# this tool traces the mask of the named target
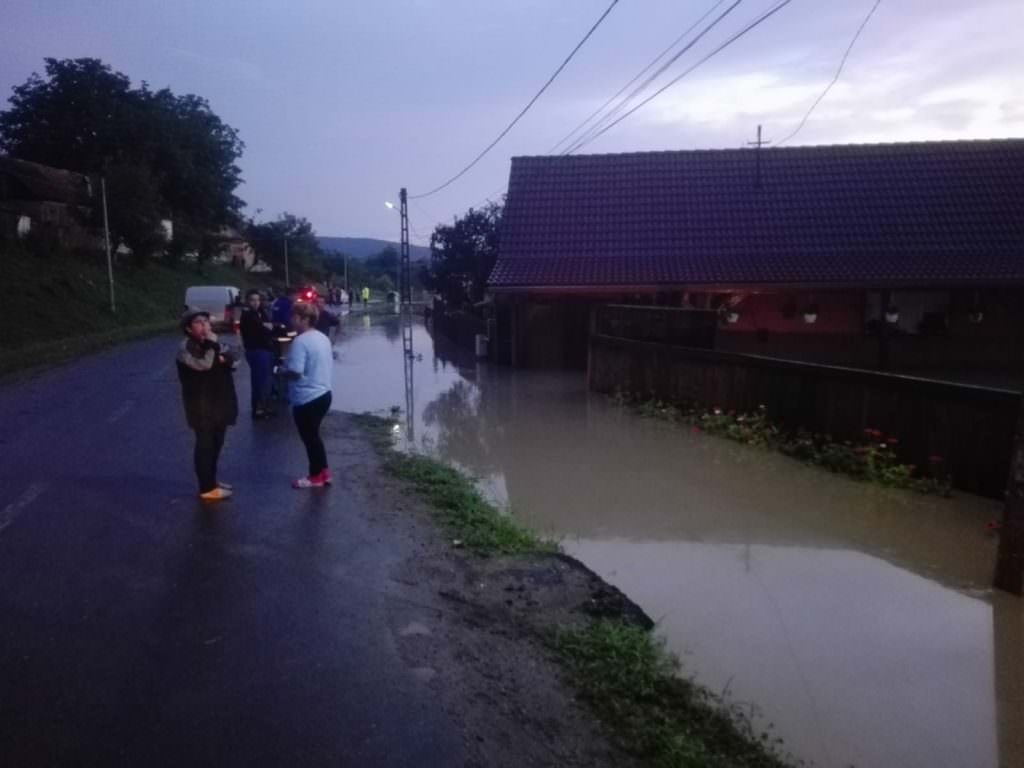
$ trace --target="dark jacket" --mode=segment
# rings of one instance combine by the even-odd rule
[[[238,411],[237,399],[233,379],[234,356],[230,348],[213,341],[199,342],[189,336],[181,343],[176,360],[179,379],[182,385],[183,403],[188,424],[193,430],[204,431],[225,428],[236,423]]]
[[[340,326],[340,319],[335,315],[325,309],[319,313],[317,321],[315,326],[317,330],[327,335],[332,327]]]
[[[248,351],[260,350],[273,351],[273,337],[271,331],[264,327],[264,323],[270,322],[269,316],[265,309],[261,307],[256,310],[246,306],[241,315],[240,330],[244,347]]]

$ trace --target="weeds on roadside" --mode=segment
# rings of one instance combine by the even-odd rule
[[[384,456],[386,469],[393,475],[409,483],[415,492],[429,503],[451,536],[461,542],[463,546],[479,554],[491,555],[532,553],[546,551],[557,551],[558,545],[542,538],[512,518],[501,514],[496,507],[485,499],[465,474],[437,460],[417,454],[405,454],[394,449],[390,438],[393,421],[372,416],[361,416],[358,421],[371,433],[375,446]]]
[[[625,749],[659,768],[780,768],[789,764],[779,753],[780,741],[764,733],[758,734],[747,718],[702,687],[679,676],[679,663],[648,630],[607,619],[594,621],[584,629],[558,631],[550,640],[578,691]]]
[[[633,408],[640,414],[690,426],[693,431],[724,437],[746,445],[776,450],[800,461],[860,480],[890,487],[913,490],[925,494],[951,496],[951,486],[942,457],[931,456],[926,470],[900,462],[897,453],[898,440],[875,429],[867,429],[861,442],[833,440],[831,436],[801,431],[794,434],[783,431],[779,426],[771,422],[764,406],[751,414],[693,405],[679,406],[656,400],[640,400],[622,393],[617,393],[611,397],[614,402]]]

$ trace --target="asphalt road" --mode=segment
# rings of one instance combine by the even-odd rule
[[[366,498],[358,487],[299,493],[288,482],[304,470],[305,457],[289,417],[255,425],[248,422],[248,376],[244,364],[237,377],[243,419],[229,432],[220,477],[236,485],[236,499],[212,509],[198,503],[191,465],[191,435],[185,426],[173,358],[177,338],[165,337],[124,347],[0,388],[0,766],[253,766],[266,765],[451,766],[463,764],[462,734],[400,660],[387,621],[386,569],[411,545],[396,533],[376,528],[355,510]]]

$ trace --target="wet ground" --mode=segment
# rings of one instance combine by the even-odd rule
[[[996,541],[985,532],[985,523],[999,515],[999,504],[961,494],[949,501],[862,485],[786,459],[637,416],[585,391],[581,375],[523,372],[478,364],[417,326],[411,376],[404,372],[400,329],[395,318],[347,317],[339,345],[335,408],[352,412],[383,411],[412,402],[402,436],[408,447],[438,455],[475,474],[490,495],[528,523],[562,540],[564,548],[635,599],[658,623],[670,646],[683,657],[686,672],[737,702],[750,702],[796,756],[822,766],[1024,766],[1024,615],[1020,602],[989,590]]]

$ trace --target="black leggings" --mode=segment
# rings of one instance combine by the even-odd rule
[[[320,426],[329,409],[333,397],[329,392],[308,403],[293,408],[293,414],[296,425],[307,452],[309,463],[309,477],[315,477],[328,468],[325,448],[319,433]]]
[[[206,493],[217,488],[217,463],[225,439],[226,427],[216,429],[196,430],[196,441],[194,455],[194,465],[199,484],[200,493]]]

